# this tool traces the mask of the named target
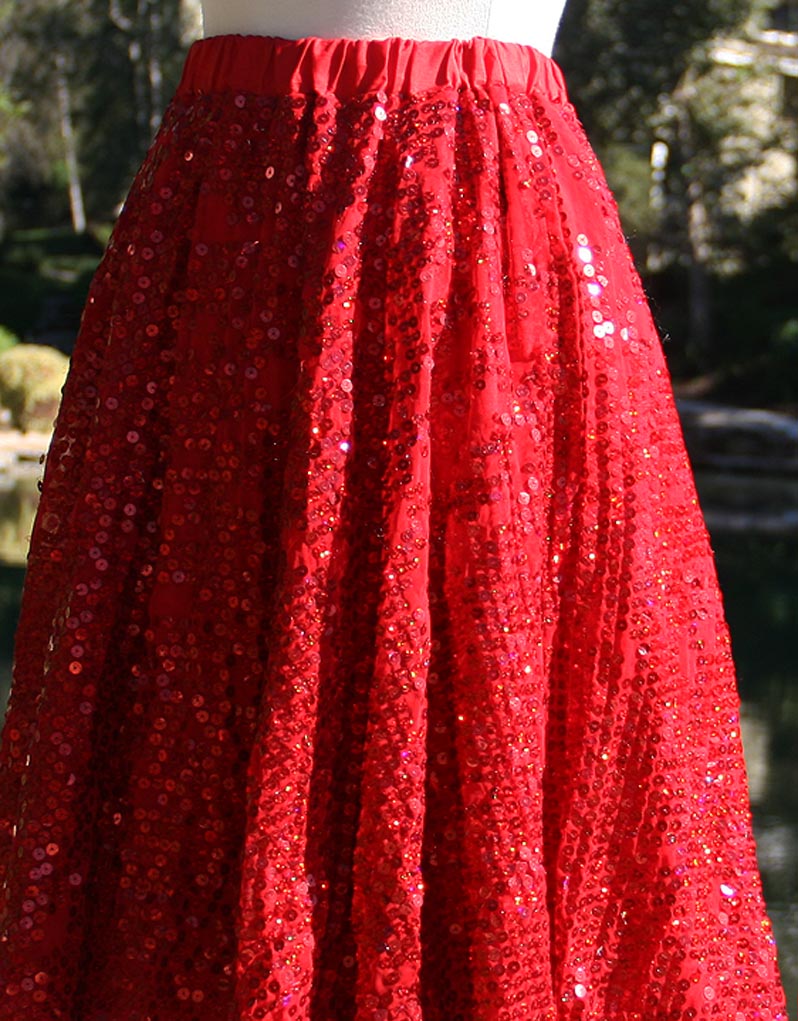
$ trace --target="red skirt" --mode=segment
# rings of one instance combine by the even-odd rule
[[[528,46],[491,40],[421,41],[220,36],[195,43],[159,132],[135,180],[91,287],[42,478],[16,644],[13,685],[0,754],[0,1020],[19,1021],[778,1021],[786,1016],[752,837],[733,665],[717,580],[661,350],[607,185],[568,99],[557,65]]]

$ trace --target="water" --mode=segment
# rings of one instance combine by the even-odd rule
[[[782,481],[759,478],[736,479],[730,496],[728,476],[698,474],[699,491],[709,524],[731,633],[743,705],[742,728],[751,792],[755,835],[769,913],[773,921],[790,1009],[794,1012],[798,991],[798,760],[795,751],[798,728],[798,661],[796,654],[798,627],[798,530],[781,535],[773,529],[774,507],[761,505],[765,494],[782,492]],[[5,704],[29,536],[38,498],[38,464],[13,483],[0,473],[0,708]]]
[[[798,988],[798,766],[795,750],[798,731],[798,658],[796,654],[798,630],[798,535],[783,536],[713,532],[712,540],[732,638],[742,703],[742,730],[751,791],[755,835],[766,900],[776,936],[790,1014],[794,1021]]]

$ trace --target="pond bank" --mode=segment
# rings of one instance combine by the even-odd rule
[[[42,456],[46,453],[52,436],[52,432],[30,431],[23,432],[19,430],[10,428],[0,431],[0,473],[9,473],[19,470],[27,471],[31,464],[39,466]]]

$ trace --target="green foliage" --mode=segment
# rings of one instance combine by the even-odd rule
[[[649,151],[623,142],[607,145],[604,156],[603,165],[609,183],[617,200],[625,232],[633,242],[635,238],[650,238],[659,227],[659,218],[650,202],[651,174]]]
[[[36,337],[43,327],[42,318],[49,305],[55,302],[62,310],[62,325],[76,335],[80,313],[92,277],[107,239],[107,229],[97,238],[91,235],[76,235],[67,228],[57,230],[34,229],[13,232],[0,247],[0,291],[5,325],[22,337]]]
[[[795,153],[798,148],[798,81],[785,77],[785,66],[761,32],[776,0],[680,0],[665,7],[648,0],[569,0],[555,53],[567,77],[570,94],[605,167],[660,327],[665,334],[669,363],[678,376],[700,375],[712,384],[714,396],[749,403],[798,404],[798,368],[790,324],[798,320],[798,297],[794,285],[798,248]],[[655,141],[667,160],[658,174],[656,207],[651,205],[652,168],[646,166]]]
[[[661,95],[673,90],[695,56],[696,48],[715,33],[737,27],[751,14],[752,0],[679,0],[666,4],[650,0],[568,0],[555,54],[565,72],[572,95],[591,138],[600,149],[610,140],[646,142],[649,136],[649,120],[655,112]]]
[[[52,428],[58,410],[69,365],[69,359],[59,351],[45,345],[19,344],[0,354],[0,403],[10,411],[13,427],[25,431],[33,430],[48,431]]]
[[[783,358],[798,363],[798,318],[788,318],[774,331],[773,342],[774,351]]]
[[[19,339],[11,330],[0,324],[0,353],[9,349],[19,343]]]
[[[9,228],[65,222],[69,214],[66,198],[67,171],[57,80],[63,78],[77,142],[80,176],[88,216],[106,220],[114,215],[152,138],[165,106],[175,89],[185,53],[180,0],[26,0],[25,4],[0,4],[0,169],[0,210],[5,210]],[[7,104],[25,114],[5,131],[4,109]]]

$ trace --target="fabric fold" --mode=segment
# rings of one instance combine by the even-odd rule
[[[216,36],[192,45],[180,84],[129,194],[90,290],[45,468],[20,619],[12,693],[0,749],[0,1021],[715,1021],[787,1021],[775,949],[756,864],[728,630],[661,349],[604,177],[551,60],[525,46],[485,39],[426,41]]]

